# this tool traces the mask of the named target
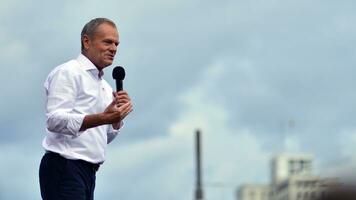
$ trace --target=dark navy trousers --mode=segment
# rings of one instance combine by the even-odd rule
[[[50,152],[46,152],[41,161],[39,172],[39,179],[40,183],[41,195],[43,200],[93,200],[95,184],[96,172],[99,166],[98,164],[94,164],[81,160],[73,160],[67,159],[63,157],[56,153]]]

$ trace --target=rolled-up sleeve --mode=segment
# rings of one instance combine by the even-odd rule
[[[107,136],[107,144],[111,143],[115,138],[118,134],[123,126],[124,126],[124,122],[122,120],[119,127],[119,129],[114,129],[112,125],[110,124],[108,129]]]
[[[46,105],[47,129],[52,132],[71,135],[75,136],[79,136],[81,132],[79,131],[84,119],[85,115],[72,112],[74,108],[76,98],[76,94],[77,88],[76,89],[75,79],[74,75],[70,73],[70,71],[61,69],[54,72],[49,76],[45,82],[44,86],[46,91],[47,99]]]

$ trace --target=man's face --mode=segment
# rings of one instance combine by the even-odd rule
[[[116,53],[119,42],[119,38],[117,29],[111,25],[107,23],[102,23],[104,24],[99,25],[96,30],[92,38],[86,37],[83,38],[84,47],[86,50],[86,55],[96,67],[100,70],[112,64]]]

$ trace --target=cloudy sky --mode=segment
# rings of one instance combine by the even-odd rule
[[[332,1],[324,0],[204,0],[151,0],[147,1],[129,0],[111,0],[94,1],[88,0],[38,1],[0,0],[0,77],[1,81],[0,130],[0,200],[39,200],[38,168],[43,152],[41,141],[45,135],[44,96],[43,82],[49,72],[56,66],[79,55],[80,46],[80,32],[85,23],[94,17],[108,17],[116,22],[120,32],[120,46],[114,65],[124,65],[127,75],[124,85],[134,102],[134,112],[127,118],[125,127],[118,138],[109,146],[107,160],[97,174],[96,199],[109,199],[191,200],[194,195],[194,133],[197,128],[202,129],[203,145],[204,191],[207,200],[233,200],[238,184],[249,182],[265,183],[269,181],[269,161],[271,157],[283,152],[296,153],[312,153],[315,158],[314,173],[324,176],[352,167],[356,162],[356,111],[355,75],[356,51],[356,2],[351,0]],[[106,69],[106,79],[114,86],[111,76],[112,66]]]

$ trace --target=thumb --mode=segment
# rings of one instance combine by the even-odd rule
[[[115,91],[112,91],[113,96],[115,99],[117,95]]]
[[[113,102],[117,103],[118,99],[118,96],[116,92],[114,91],[112,92],[113,96]]]

